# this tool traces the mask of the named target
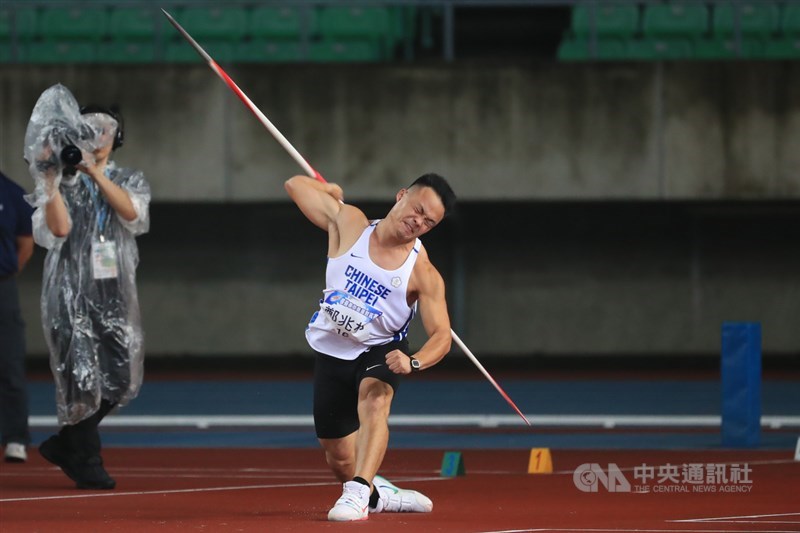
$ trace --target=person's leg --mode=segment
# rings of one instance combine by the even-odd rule
[[[13,445],[6,448],[6,461],[26,461],[25,447],[30,443],[28,419],[28,398],[25,374],[25,342],[24,325],[20,311],[16,281],[12,278],[0,282],[0,355],[0,428],[2,428],[2,445]]]
[[[101,451],[101,443],[98,426],[105,417],[116,405],[106,400],[102,400],[99,409],[91,416],[73,425],[67,425],[63,426],[59,433],[61,437],[74,454],[80,460],[84,460],[95,456],[99,456]]]
[[[96,378],[97,370],[94,364],[94,333],[88,326],[90,319],[86,298],[79,294],[74,296],[72,290],[58,290],[46,298],[46,309],[43,314],[43,324],[48,336],[48,345],[50,352],[50,365],[56,388],[56,406],[60,420],[81,420],[97,410],[99,399],[96,395]]]
[[[68,312],[63,300],[62,293],[58,293],[57,297],[61,305],[49,310],[49,316],[42,317],[45,323],[45,329],[48,333],[48,345],[51,351],[50,358],[50,364],[57,392],[57,409],[67,408],[75,404],[82,404],[82,394],[72,384],[72,353],[73,345],[77,345],[79,341],[73,342],[72,313]],[[62,430],[46,439],[38,447],[40,455],[49,462],[59,467],[72,480],[77,482],[78,478],[73,468],[73,452],[66,439],[62,437]]]
[[[314,418],[316,434],[325,454],[326,461],[337,478],[342,482],[351,480],[355,474],[356,454],[356,436],[359,425],[357,407],[358,396],[355,378],[356,362],[340,360],[323,354],[318,353],[315,361],[314,382]]]
[[[371,482],[382,462],[388,445],[389,437],[388,419],[392,400],[394,395],[394,390],[389,384],[373,378],[364,378],[359,387],[358,411],[360,427],[357,433],[355,475]]]
[[[374,476],[384,457],[388,442],[388,416],[393,390],[389,385],[375,379],[365,379],[360,386],[357,409],[360,428],[352,433],[340,438],[318,438],[325,453],[327,463],[339,480],[345,482],[357,477],[370,481]]]
[[[338,480],[342,482],[352,480],[355,475],[356,469],[356,441],[358,432],[353,433],[340,439],[329,439],[319,438],[318,440],[325,453],[325,458],[328,465],[331,469]]]
[[[80,488],[107,489],[114,488],[116,483],[104,468],[101,454],[102,448],[99,426],[103,419],[108,415],[127,392],[130,385],[130,365],[128,348],[129,340],[126,333],[124,311],[116,280],[110,280],[96,285],[98,295],[91,299],[87,298],[83,301],[92,330],[91,342],[86,346],[86,350],[92,350],[96,355],[96,362],[102,397],[96,411],[90,416],[75,424],[64,426],[59,433],[59,438],[69,452],[72,477]]]
[[[391,372],[385,364],[385,355],[396,348],[409,354],[409,348],[406,340],[372,348],[361,361],[360,386],[358,408],[360,425],[356,446],[356,475],[369,480],[372,485],[372,492],[370,496],[370,512],[429,512],[433,509],[431,500],[417,491],[401,489],[377,474],[387,450],[389,434],[388,419],[395,393],[400,385],[400,376]]]
[[[128,393],[131,383],[130,346],[131,342],[126,299],[122,296],[119,279],[109,279],[96,283],[97,294],[92,300],[87,301],[96,343],[97,362],[102,378],[103,397],[115,402],[119,401]]]
[[[356,362],[355,381],[357,388],[355,412],[357,432],[348,436],[347,440],[337,443],[343,455],[354,454],[355,464],[353,469],[341,470],[342,479],[352,479],[344,483],[342,495],[328,514],[329,520],[342,521],[363,520],[368,518],[370,508],[377,508],[380,502],[380,496],[372,481],[384,457],[388,443],[388,417],[395,389],[399,384],[399,377],[388,369],[385,363],[385,354],[396,348],[404,349],[405,345],[394,343],[387,345],[374,347],[360,356]],[[351,406],[348,416],[353,416]],[[330,442],[327,449],[333,449]]]
[[[395,393],[400,384],[400,376],[389,369],[385,363],[386,354],[396,349],[408,352],[408,344],[406,340],[373,347],[359,358],[357,411],[360,426],[356,444],[356,475],[365,478],[371,483],[383,460],[388,445],[389,437],[388,419]]]
[[[69,452],[68,468],[63,470],[76,482],[77,488],[88,489],[113,489],[116,485],[115,480],[109,476],[103,465],[101,454],[101,442],[98,426],[108,413],[114,408],[115,404],[103,399],[97,412],[76,424],[64,426],[59,433],[58,438],[63,447]]]
[[[43,442],[39,448],[41,455],[50,462],[60,467],[65,474],[76,483],[77,488],[88,489],[111,489],[115,487],[115,482],[104,469],[100,455],[100,442],[98,426],[104,417],[113,409],[114,404],[103,399],[97,412],[76,424],[69,424],[62,427],[60,431]]]
[[[355,477],[356,445],[359,425],[358,414],[358,382],[357,378],[358,362],[341,360],[322,354],[317,354],[315,365],[314,404],[314,417],[316,434],[325,454],[326,461],[336,477],[343,482],[343,492],[328,514],[328,519],[332,521],[353,521],[368,519],[368,506],[371,487],[369,481]]]

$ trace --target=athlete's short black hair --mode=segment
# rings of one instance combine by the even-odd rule
[[[456,195],[444,177],[435,173],[427,173],[418,178],[408,187],[409,189],[415,186],[424,186],[432,188],[440,198],[443,204],[445,211],[444,215],[445,217],[451,213],[456,203]]]

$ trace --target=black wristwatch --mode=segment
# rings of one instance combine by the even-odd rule
[[[421,362],[413,356],[409,356],[410,360],[411,370],[413,372],[417,372],[421,370]]]

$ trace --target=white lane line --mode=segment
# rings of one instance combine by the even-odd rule
[[[614,528],[533,528],[529,529],[521,529],[499,530],[482,531],[476,533],[523,533],[546,532],[596,533],[600,532],[621,533],[726,533],[743,533],[744,530],[738,529],[733,530],[727,529],[723,530],[701,529],[660,529],[638,528],[634,529]],[[763,533],[797,533],[797,530],[771,530],[763,530]],[[751,533],[758,533],[762,530],[746,530]]]
[[[214,427],[313,427],[313,417],[308,415],[120,415],[107,417],[103,422],[104,427],[189,427],[203,429]],[[532,415],[526,415],[532,424],[540,426],[565,427],[601,427],[607,429],[624,427],[720,427],[722,417],[711,415]],[[389,419],[390,426],[460,426],[490,428],[505,426],[520,426],[519,418],[515,415],[391,415]],[[773,429],[800,427],[800,416],[768,416],[761,416],[761,426]],[[54,416],[31,416],[28,421],[31,427],[55,427],[59,424]]]
[[[110,492],[49,496],[14,498],[6,498],[0,499],[0,503],[31,501],[59,500],[130,496],[153,495],[210,492],[215,492],[245,490],[321,486],[339,484],[330,482],[321,482],[317,483],[279,484],[254,485],[200,488],[144,491],[116,492]]]
[[[760,520],[753,520],[749,521],[741,520],[726,520],[722,521],[715,521],[713,522],[709,521],[700,523],[718,523],[731,524],[735,523],[750,524],[800,524],[800,521],[782,521]]]
[[[127,472],[139,472],[143,473],[152,472],[157,474],[166,472],[187,473],[196,472],[201,474],[206,473],[210,476],[220,473],[226,474],[232,472],[260,474],[302,473],[307,476],[325,476],[329,475],[328,471],[323,469],[285,469],[263,468],[245,468],[235,469],[194,467],[190,468],[130,467],[114,467],[113,471],[122,475]],[[0,477],[17,477],[31,475],[40,475],[36,472],[53,473],[61,473],[57,467],[27,467],[23,470],[9,469],[0,472]],[[714,464],[726,465],[747,463],[749,465],[775,465],[788,464],[800,466],[798,462],[791,459],[757,460],[738,459],[725,462],[718,462]],[[514,475],[529,476],[524,470],[483,470],[469,469],[469,475],[501,476]],[[440,473],[436,470],[421,470],[415,471],[405,470],[401,473],[406,476],[411,475],[427,476]],[[548,475],[574,475],[575,470],[557,470]],[[632,472],[641,465],[627,467],[618,467],[621,472]],[[676,520],[671,522],[688,522],[712,520],[716,519],[689,519],[685,520]],[[408,478],[411,482],[417,478]]]
[[[779,513],[756,515],[729,516],[723,517],[713,517],[677,520],[670,520],[667,522],[709,522],[728,521],[751,518],[772,518],[790,516],[800,516],[800,512],[793,512],[789,513]]]
[[[272,484],[233,486],[229,486],[183,489],[118,492],[99,492],[93,493],[35,497],[5,498],[0,499],[0,503],[35,501],[62,500],[95,498],[110,497],[138,496],[191,493],[232,491],[261,489],[294,488],[340,485],[339,482],[326,481],[328,482],[300,483]],[[441,481],[447,478],[435,477],[426,478],[397,479],[398,482],[412,481],[416,482],[427,481]]]
[[[214,474],[192,473],[170,473],[169,477],[173,479],[183,478],[188,479],[204,479],[208,480],[217,479],[240,479],[244,480],[249,479],[287,479],[287,474],[255,474],[234,473],[228,474],[218,473]],[[54,477],[52,476],[64,477],[59,468],[49,471],[20,473],[16,474],[0,473],[0,477],[8,478],[33,477]],[[123,473],[121,470],[113,469],[114,477],[127,479],[134,478],[151,478],[161,477],[164,475],[156,471],[133,473]],[[330,480],[331,476],[329,473],[328,475],[302,476],[307,479],[312,478]]]

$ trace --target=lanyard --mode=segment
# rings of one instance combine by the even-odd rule
[[[97,191],[97,185],[84,174],[81,174],[81,178],[89,190],[92,200],[97,222],[101,242],[105,242],[104,232],[105,226],[110,214],[110,206],[104,198],[101,198]]]

